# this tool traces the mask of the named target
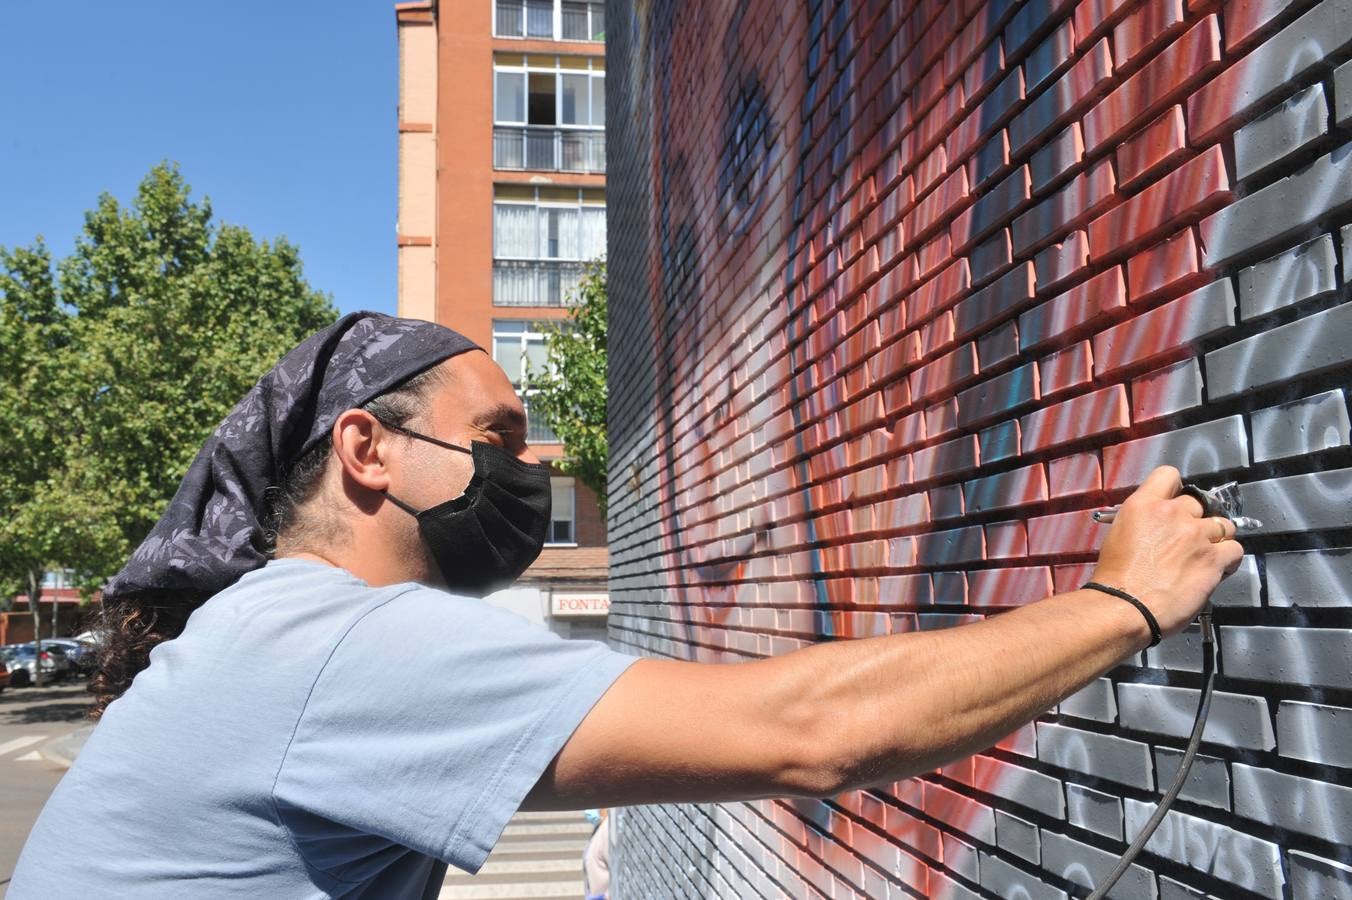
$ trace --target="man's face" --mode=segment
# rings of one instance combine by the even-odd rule
[[[526,443],[527,421],[523,405],[503,370],[483,351],[470,351],[440,364],[445,379],[428,391],[425,408],[406,425],[422,434],[468,449],[473,442],[491,443],[527,463],[539,462]],[[461,496],[474,473],[471,455],[392,432],[386,432],[387,445],[381,456],[389,476],[389,492],[418,511],[426,510]],[[392,548],[404,568],[399,580],[415,580],[434,585],[443,584],[442,574],[420,536],[414,518],[390,504],[381,514],[387,530],[375,539],[377,544]]]
[[[500,447],[524,462],[539,463],[526,441],[527,423],[524,407],[503,370],[484,351],[472,351],[458,355],[441,364],[446,380],[430,392],[427,409],[408,426],[444,441],[468,448],[472,442],[479,441]],[[401,452],[391,468],[396,483],[391,492],[420,510],[431,507],[461,495],[474,472],[470,456],[423,442],[401,439]]]

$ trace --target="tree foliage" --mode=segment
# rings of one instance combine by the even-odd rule
[[[164,163],[150,171],[128,207],[105,193],[87,217],[72,254],[56,264],[40,240],[28,249],[0,250],[0,461],[0,592],[27,589],[27,571],[57,567],[73,569],[86,589],[97,587],[116,571],[162,513],[197,450],[226,412],[276,360],[306,335],[332,322],[336,314],[328,298],[304,282],[297,248],[283,239],[257,242],[245,228],[214,223],[209,200],[194,201],[178,168]]]
[[[562,325],[546,328],[547,361],[543,371],[528,368],[526,375],[531,414],[542,416],[563,444],[566,457],[555,465],[561,471],[577,478],[595,492],[603,515],[605,511],[608,450],[606,423],[607,387],[607,296],[606,267],[603,260],[589,265],[575,294],[569,316]]]

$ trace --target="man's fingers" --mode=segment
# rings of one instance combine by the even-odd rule
[[[1236,529],[1234,524],[1229,518],[1214,516],[1199,520],[1198,531],[1209,541],[1215,545],[1231,539],[1236,535]]]
[[[1237,541],[1229,540],[1220,544],[1217,549],[1224,567],[1224,573],[1226,577],[1234,574],[1241,565],[1244,555],[1244,549]]]
[[[1160,466],[1152,471],[1141,484],[1137,492],[1142,495],[1167,500],[1178,496],[1182,488],[1181,474],[1177,468],[1170,466]]]

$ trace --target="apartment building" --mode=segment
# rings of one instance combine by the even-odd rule
[[[489,350],[521,390],[527,366],[543,364],[545,326],[566,316],[568,299],[589,261],[605,251],[605,3],[580,0],[479,0],[451,5],[426,0],[395,5],[399,46],[398,313],[451,326]],[[593,492],[572,478],[554,477],[553,520],[546,549],[517,586],[492,598],[567,636],[602,637],[607,606],[605,529]],[[529,440],[545,461],[560,459],[564,450],[544,422],[531,418]],[[529,390],[522,391],[529,415]]]

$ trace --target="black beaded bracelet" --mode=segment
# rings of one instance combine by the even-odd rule
[[[1149,646],[1153,647],[1160,643],[1162,636],[1161,630],[1155,617],[1143,603],[1132,595],[1120,589],[1092,581],[1083,585],[1083,589],[1095,590],[1124,600],[1130,603],[1138,609],[1145,619],[1148,625],[1152,636],[1152,640]]]

